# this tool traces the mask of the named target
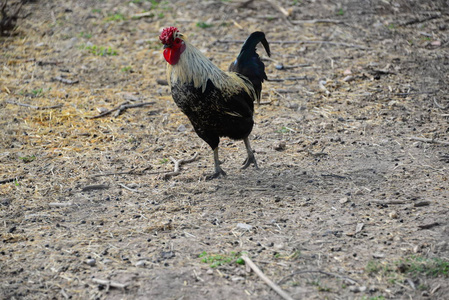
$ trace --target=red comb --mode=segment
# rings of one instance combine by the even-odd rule
[[[173,41],[174,40],[173,35],[174,33],[180,31],[175,27],[166,27],[168,28],[164,28],[160,36],[159,37],[160,41],[164,44],[171,44]]]

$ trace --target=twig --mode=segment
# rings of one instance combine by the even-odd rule
[[[109,287],[121,289],[125,289],[127,286],[127,284],[124,284],[108,280],[105,280],[96,278],[92,278],[92,281],[98,284],[103,285]]]
[[[401,96],[415,95],[428,94],[433,94],[437,92],[435,91],[423,91],[421,92],[410,92],[396,93],[392,93],[392,95]],[[386,71],[385,70],[383,70],[384,73],[382,74],[388,74],[384,72]],[[395,74],[394,72],[390,74]]]
[[[111,113],[117,111],[114,115],[115,117],[121,114],[122,112],[123,111],[129,108],[132,108],[145,106],[154,104],[156,102],[147,102],[135,104],[129,104],[129,101],[126,101],[119,105],[119,106],[95,116],[90,116],[86,118],[91,119],[93,119],[102,117]]]
[[[383,205],[400,205],[407,204],[407,202],[406,201],[396,200],[389,200],[385,201],[381,200],[373,200],[375,199],[366,201],[371,203]]]
[[[146,171],[153,168],[150,166],[145,168],[136,170],[137,169],[133,169],[128,171],[117,172],[101,173],[91,175],[90,177],[112,176],[119,175],[143,175],[145,171]],[[151,175],[168,173],[171,171],[157,171],[153,172],[145,173],[147,175]]]
[[[166,173],[163,177],[163,179],[167,180],[168,179],[171,177],[178,175],[180,172],[180,166],[183,164],[192,162],[196,160],[198,156],[198,153],[195,153],[194,156],[188,159],[184,159],[176,160],[171,157],[170,158],[175,165],[174,167],[174,171],[172,172]]]
[[[294,89],[276,89],[275,92],[283,94],[281,93],[297,93],[301,91],[301,90],[297,88],[292,88]]]
[[[305,80],[309,80],[310,79],[306,76],[301,76],[303,77],[295,77],[279,78],[275,78],[269,79],[266,81],[274,82],[291,81]]]
[[[52,106],[36,106],[24,103],[17,102],[10,100],[6,100],[6,103],[21,106],[31,108],[39,110],[52,109],[59,108],[63,106],[63,104],[60,104]]]
[[[65,289],[61,289],[61,291],[60,291],[62,295],[65,299],[70,299],[70,297],[68,295],[64,290]]]
[[[299,40],[297,41],[271,41],[268,43],[273,44],[324,44],[336,46],[342,46],[352,48],[357,48],[365,50],[370,48],[365,46],[355,44],[351,44],[342,42],[320,41],[309,41]],[[245,41],[241,40],[217,40],[218,43],[237,43],[241,44]]]
[[[441,225],[437,222],[435,222],[428,224],[419,225],[417,226],[421,229],[430,229],[436,226],[437,226]]]
[[[130,174],[134,174],[133,170],[128,171],[116,172],[102,173],[94,174],[89,177],[93,177],[110,176],[121,175]]]
[[[448,106],[443,106],[438,103],[435,97],[433,99],[434,104],[439,108],[445,110],[449,108],[449,104]]]
[[[290,14],[288,11],[273,0],[266,0],[274,9],[278,10],[281,14],[281,16],[287,24],[292,25],[293,25],[289,19],[288,18]]]
[[[3,184],[11,182],[17,181],[24,178],[24,176],[16,176],[18,177],[13,177],[1,180],[0,179],[0,184]]]
[[[433,139],[423,138],[415,137],[411,137],[408,139],[413,140],[428,143],[442,144],[443,145],[449,146],[449,142],[441,141]]]
[[[130,18],[134,19],[137,19],[149,17],[153,17],[156,15],[151,11],[149,11],[147,12],[135,14]]]
[[[61,76],[57,76],[53,78],[53,80],[62,82],[63,83],[71,85],[71,84],[75,84],[79,82],[79,80],[72,80],[60,77]]]
[[[357,284],[359,283],[355,280],[346,276],[343,276],[335,273],[331,273],[319,270],[301,270],[303,271],[298,271],[291,273],[293,274],[288,275],[279,281],[279,285],[280,284],[290,277],[291,277],[298,274],[305,273],[318,273],[329,276],[340,278],[345,280],[352,284]]]
[[[53,61],[47,61],[49,62],[43,61],[38,61],[35,63],[39,66],[52,65],[58,65],[62,63],[63,62]],[[35,59],[31,60],[28,61],[35,61]]]
[[[91,185],[83,187],[82,190],[83,192],[87,191],[96,190],[108,189],[110,187],[107,185],[100,184],[98,185]]]
[[[276,284],[263,274],[263,273],[254,263],[248,256],[244,255],[240,256],[245,262],[262,280],[271,288],[276,292],[284,299],[289,300],[293,300],[293,298],[288,294],[284,291]]]
[[[321,174],[322,177],[331,177],[339,179],[347,179],[347,177],[345,176],[334,174]],[[318,154],[320,154],[319,152]]]
[[[130,191],[140,193],[140,192],[139,190],[128,187],[126,185],[119,183],[120,186]]]
[[[282,63],[280,64],[275,65],[276,69],[280,70],[295,69],[295,68],[308,67],[312,65],[310,64],[300,64],[288,66],[284,66]],[[276,62],[276,60],[269,58],[265,59],[267,60]]]
[[[69,202],[67,203],[49,203],[48,205],[51,207],[68,207],[73,205],[73,203]]]
[[[421,19],[417,18],[404,22],[403,22],[398,25],[404,26],[413,25],[415,24],[427,22],[427,21],[442,17],[441,14],[437,14],[439,15],[432,15],[428,17]]]
[[[340,20],[322,19],[313,19],[311,20],[292,20],[291,22],[294,24],[310,24],[323,23],[340,24],[344,24],[345,22]]]

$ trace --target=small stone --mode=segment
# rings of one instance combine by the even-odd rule
[[[414,207],[421,207],[430,205],[430,202],[428,201],[420,201],[415,203],[414,202]]]
[[[249,231],[254,227],[248,224],[242,223],[238,223],[237,226],[238,229],[243,229]]]
[[[349,76],[351,75],[347,76],[342,80],[345,82],[350,82],[355,80],[355,77],[353,76]]]
[[[94,259],[88,259],[87,261],[86,259],[86,264],[90,266],[95,266],[96,264],[96,260]]]
[[[381,258],[385,257],[385,255],[381,253],[373,253],[372,256],[374,258]]]
[[[282,243],[278,243],[280,244],[274,244],[274,248],[278,250],[280,250],[284,249],[284,244]]]
[[[350,68],[346,69],[343,73],[343,75],[351,75],[352,73],[351,69]]]
[[[281,63],[277,64],[276,63],[275,67],[277,70],[281,70],[284,69],[284,65]]]
[[[242,277],[232,277],[231,280],[235,282],[236,281],[242,281],[246,279]]]
[[[356,293],[363,292],[367,289],[366,286],[350,286],[349,289],[351,292]]]
[[[344,197],[340,199],[339,202],[341,204],[347,203],[349,201],[348,197]]]
[[[441,46],[441,41],[439,40],[434,40],[436,41],[432,41],[431,44],[433,46],[437,46],[435,47]]]
[[[187,129],[185,125],[182,124],[178,126],[177,131],[181,132],[185,132]]]
[[[107,108],[103,107],[98,107],[96,108],[97,110],[100,114],[103,113],[107,112],[109,110]]]
[[[206,274],[211,275],[213,275],[214,271],[212,269],[208,269],[206,272]]]
[[[286,148],[286,142],[284,141],[282,141],[280,142],[274,146],[274,150],[279,151],[284,151]]]
[[[144,267],[146,266],[146,262],[145,260],[141,260],[139,261],[134,265],[137,267]]]
[[[399,217],[397,212],[396,211],[392,211],[389,213],[389,217],[393,219],[397,219]]]
[[[102,261],[104,265],[105,264],[109,264],[113,262],[111,261],[113,260],[106,258]]]
[[[361,232],[364,226],[364,223],[358,223],[356,226],[356,231],[354,232],[358,233]]]

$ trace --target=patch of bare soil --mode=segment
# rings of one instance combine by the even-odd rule
[[[0,299],[282,299],[260,277],[241,264],[240,254],[247,255],[266,276],[294,299],[448,299],[449,230],[448,217],[448,130],[449,8],[446,1],[160,1],[27,1],[20,11],[17,28],[0,38],[0,213],[1,217],[0,270]],[[213,169],[212,153],[172,101],[165,79],[165,66],[158,37],[162,27],[177,26],[200,49],[224,70],[235,58],[243,41],[253,30],[265,31],[273,52],[271,59],[262,54],[270,81],[264,83],[262,105],[256,107],[256,125],[250,139],[261,169],[239,170],[246,154],[242,141],[222,140],[220,154],[227,177],[206,182],[205,178]],[[180,173],[164,178],[178,160],[189,160],[180,165]],[[7,3],[14,12],[16,0]],[[121,105],[123,109],[104,113]]]

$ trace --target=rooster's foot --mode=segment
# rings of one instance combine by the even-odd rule
[[[258,166],[255,158],[254,155],[250,155],[252,156],[248,156],[243,163],[243,167],[240,169],[245,169],[249,167],[252,163],[257,170],[258,168]]]
[[[225,172],[220,168],[218,169],[216,169],[215,173],[212,174],[206,177],[207,180],[211,180],[217,178],[226,176],[226,172]]]

